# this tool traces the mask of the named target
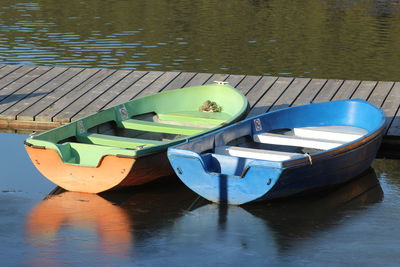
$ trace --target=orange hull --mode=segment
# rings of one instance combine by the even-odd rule
[[[173,171],[169,164],[166,153],[159,153],[135,159],[136,158],[119,157],[112,155],[107,155],[102,158],[97,167],[87,167],[64,163],[56,151],[49,149],[25,146],[30,158],[37,169],[48,179],[59,186],[67,190],[72,191],[91,193],[98,193],[120,186],[128,186],[144,184],[160,177],[172,174]]]

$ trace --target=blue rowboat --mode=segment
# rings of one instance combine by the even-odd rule
[[[364,171],[368,169],[378,150],[385,130],[385,118],[382,111],[366,101],[356,99],[312,104],[283,109],[250,118],[219,130],[168,149],[168,157],[173,168],[179,177],[189,188],[210,201],[233,204],[243,204],[248,202],[286,197],[346,182]]]

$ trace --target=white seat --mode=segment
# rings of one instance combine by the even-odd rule
[[[277,151],[269,150],[257,149],[241,147],[231,146],[220,146],[215,148],[215,153],[218,154],[227,155],[245,158],[249,158],[256,159],[272,161],[278,161],[278,162],[287,160],[292,159],[305,157],[305,155],[300,153],[294,153]]]
[[[369,132],[366,130],[358,127],[350,126],[323,126],[319,127],[314,127],[294,128],[294,135],[299,137],[310,138],[314,138],[328,140],[343,142],[350,142],[355,140],[367,134]]]
[[[293,146],[300,147],[311,148],[324,150],[334,148],[344,144],[345,142],[326,140],[322,139],[310,138],[306,138],[295,136],[286,135],[270,133],[262,133],[253,136],[254,141],[260,143],[278,145]]]

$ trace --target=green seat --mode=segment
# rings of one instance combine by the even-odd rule
[[[83,166],[87,166],[94,167],[98,165],[102,157],[106,155],[115,155],[126,156],[130,157],[135,155],[137,153],[135,151],[126,149],[107,146],[98,145],[94,144],[78,143],[72,142],[68,142],[56,145],[56,149],[60,154],[62,160],[66,163],[73,164],[77,164]]]
[[[160,141],[143,139],[124,137],[109,135],[93,133],[87,133],[76,136],[79,142],[88,143],[99,145],[109,146],[122,148],[141,149],[147,147],[161,145],[165,144],[165,142]]]
[[[157,113],[158,117],[160,120],[180,122],[195,124],[199,124],[216,126],[226,122],[230,118],[229,115],[219,112],[212,113],[206,112],[187,111],[189,112],[169,113]]]
[[[131,129],[135,130],[153,132],[173,134],[186,135],[193,135],[205,131],[205,129],[203,128],[187,126],[174,125],[155,122],[138,120],[133,119],[129,119],[120,122],[123,127],[127,129]]]

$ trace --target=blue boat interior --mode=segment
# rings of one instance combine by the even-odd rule
[[[251,159],[245,158],[219,154],[213,153],[202,153],[201,157],[206,167],[206,171],[212,173],[217,173],[234,176],[242,176],[244,171],[250,162],[255,160]]]
[[[362,100],[346,100],[323,103],[319,103],[284,109],[254,117],[227,127],[218,131],[177,146],[171,149],[171,153],[178,153],[183,150],[195,152],[201,160],[206,172],[217,173],[241,177],[245,174],[247,168],[250,164],[267,165],[278,168],[291,162],[302,162],[307,163],[315,154],[353,142],[374,132],[384,125],[384,117],[382,112],[372,105]]]

